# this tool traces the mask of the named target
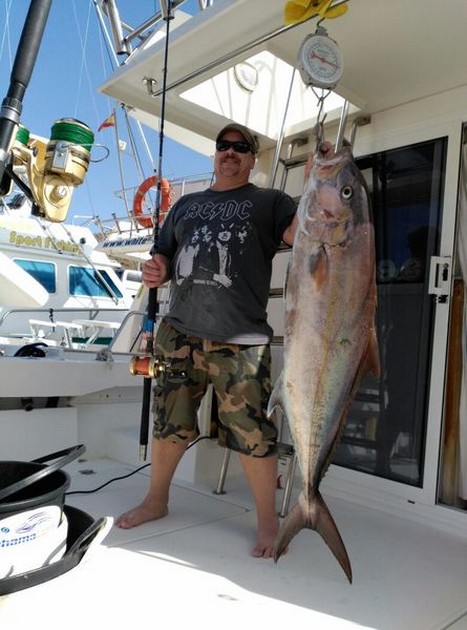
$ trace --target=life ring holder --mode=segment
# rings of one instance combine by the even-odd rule
[[[157,186],[158,182],[158,177],[154,174],[143,181],[138,188],[135,194],[133,202],[133,214],[140,227],[149,228],[153,227],[153,222],[152,217],[144,213],[143,206],[145,196],[150,189]],[[161,178],[159,216],[158,220],[160,225],[165,218],[170,208],[172,201],[172,191],[170,183],[167,179]]]

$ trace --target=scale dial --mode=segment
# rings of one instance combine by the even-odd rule
[[[343,62],[342,55],[336,42],[327,35],[315,33],[307,37],[301,45],[298,58],[300,75],[305,84],[328,89],[332,89],[336,86],[342,75],[343,69]]]

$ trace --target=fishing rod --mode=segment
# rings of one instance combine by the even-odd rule
[[[23,28],[10,78],[10,85],[0,111],[0,195],[6,194],[9,188],[10,180],[10,175],[8,171],[12,145],[15,133],[20,121],[23,97],[28,86],[36,60],[50,9],[52,0],[31,0],[30,5]]]
[[[172,0],[161,1],[161,7],[163,11],[163,18],[166,22],[166,36],[164,56],[163,81],[161,96],[161,107],[159,137],[159,147],[157,181],[155,209],[153,223],[154,224],[152,254],[158,252],[160,203],[162,194],[161,188],[162,184],[162,170],[164,135],[166,94],[168,62],[169,42],[170,22],[173,18],[172,9]],[[141,460],[145,461],[147,454],[152,379],[150,374],[144,378],[142,408],[141,412],[139,452]],[[149,354],[153,354],[154,333],[156,318],[158,313],[157,288],[149,288],[148,304],[145,327],[146,342],[147,346],[146,350]]]

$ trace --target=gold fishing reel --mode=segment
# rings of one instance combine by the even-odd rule
[[[29,186],[33,197],[41,215],[53,222],[63,222],[66,218],[74,189],[83,182],[89,166],[91,149],[94,141],[94,134],[88,126],[81,122],[71,118],[65,118],[57,121],[53,124],[49,141],[30,134],[24,127],[19,127],[15,141],[12,146],[13,164],[15,168],[25,167]]]

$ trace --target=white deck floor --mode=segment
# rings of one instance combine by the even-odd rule
[[[365,628],[377,630],[467,630],[467,542],[413,522],[328,497],[327,501],[343,537],[352,563],[354,581],[351,585],[318,533],[303,530],[293,541],[288,554],[276,564],[271,560],[255,559],[249,555],[254,541],[255,516],[243,477],[227,477],[226,495],[214,495],[209,487],[195,488],[174,484],[171,499],[171,513],[167,518],[125,531],[113,527],[102,544],[90,551],[76,568],[49,582],[0,598],[0,630],[54,630],[110,628],[114,630],[174,628],[232,629],[262,627],[268,630],[294,626],[324,630]],[[94,494],[69,496],[66,501],[96,517],[106,515],[115,516],[138,501],[146,491],[148,468],[129,478],[112,484]],[[76,463],[71,490],[95,488],[109,479],[127,473],[131,467],[107,460]],[[93,469],[97,474],[80,474],[77,469]]]

